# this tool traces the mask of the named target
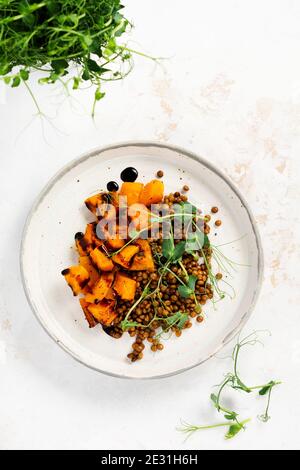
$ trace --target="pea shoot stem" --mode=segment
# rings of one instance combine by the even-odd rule
[[[38,103],[31,89],[28,84],[24,79],[23,82],[29,93],[37,109],[39,115],[40,115],[44,114],[42,113]]]

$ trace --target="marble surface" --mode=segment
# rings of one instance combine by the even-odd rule
[[[135,24],[131,37],[133,47],[167,58],[160,67],[137,56],[132,74],[123,81],[106,86],[107,95],[99,106],[95,123],[89,117],[92,91],[78,92],[68,99],[60,89],[32,85],[41,107],[50,119],[37,119],[31,99],[23,88],[0,90],[0,146],[1,160],[0,211],[1,215],[0,242],[0,449],[18,449],[79,448],[88,449],[189,449],[278,449],[299,448],[300,327],[299,306],[299,192],[300,70],[299,61],[300,39],[300,3],[296,0],[226,0],[152,1],[126,0],[127,14]],[[26,216],[36,196],[50,177],[63,165],[81,153],[100,145],[135,139],[155,140],[177,144],[200,153],[226,172],[247,198],[254,213],[262,236],[265,254],[265,277],[261,297],[246,330],[269,329],[273,336],[265,338],[265,348],[257,347],[245,352],[240,367],[249,383],[276,378],[283,380],[284,384],[274,392],[271,408],[272,419],[265,425],[255,419],[264,405],[260,399],[229,395],[229,403],[239,406],[243,417],[254,417],[246,432],[230,442],[224,441],[222,429],[200,433],[186,442],[175,429],[181,419],[195,423],[217,422],[218,418],[209,403],[212,386],[220,381],[230,365],[229,348],[203,366],[176,377],[150,382],[124,381],[103,376],[83,367],[57,347],[39,326],[28,306],[21,286],[18,257],[22,230]]]

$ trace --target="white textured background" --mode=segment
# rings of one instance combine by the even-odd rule
[[[45,121],[43,131],[39,119],[31,120],[35,110],[25,89],[0,89],[0,145],[1,163],[0,206],[1,210],[0,243],[0,449],[63,448],[109,449],[198,448],[254,449],[259,448],[299,448],[300,420],[300,327],[299,304],[299,239],[300,65],[300,4],[298,0],[173,0],[153,1],[126,0],[127,15],[136,25],[132,35],[132,46],[156,55],[171,57],[164,65],[164,71],[149,61],[137,58],[134,71],[123,83],[118,82],[107,87],[107,95],[98,108],[96,124],[87,116],[92,97],[90,92],[77,92],[73,100],[67,100],[60,89],[32,85],[42,108],[53,120]],[[246,398],[242,403],[242,415],[255,417],[246,432],[231,442],[224,442],[222,430],[200,433],[185,444],[175,428],[181,418],[193,422],[206,423],[219,420],[209,403],[210,387],[219,382],[229,366],[229,360],[216,358],[199,368],[173,378],[150,382],[132,382],[109,378],[91,371],[76,363],[52,342],[37,323],[28,306],[21,286],[18,261],[21,232],[27,213],[36,195],[54,172],[82,152],[97,146],[129,139],[152,139],[178,144],[201,154],[222,168],[245,194],[256,217],[264,243],[266,267],[263,291],[247,330],[268,328],[273,332],[264,349],[258,347],[244,353],[241,368],[251,383],[274,378],[282,379],[285,384],[274,392],[271,409],[272,419],[266,426],[254,419],[264,405],[260,400]]]

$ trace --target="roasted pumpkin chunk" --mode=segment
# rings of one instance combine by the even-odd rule
[[[108,292],[111,287],[113,283],[114,278],[114,274],[112,273],[102,273],[101,277],[100,278],[96,283],[92,289],[92,293],[90,293],[86,294],[85,299],[88,303],[97,303],[107,297]]]
[[[97,246],[101,246],[104,242],[98,238],[95,231],[96,229],[96,224],[94,223],[89,223],[91,224],[87,224],[86,230],[84,234],[80,232],[76,233],[75,238],[76,246],[80,256],[85,256]]]
[[[115,290],[114,292],[113,288],[110,288],[107,292],[106,296],[104,297],[107,299],[114,300],[116,297]]]
[[[103,202],[103,198],[101,193],[100,193],[86,199],[85,202],[86,207],[96,216],[98,215],[98,206],[102,204]]]
[[[84,298],[80,298],[79,301],[83,311],[86,319],[88,323],[90,328],[91,328],[95,327],[98,323],[98,322],[89,311],[87,307],[88,307],[89,304],[86,302]]]
[[[99,279],[100,276],[98,272],[93,265],[89,256],[80,256],[79,260],[79,264],[85,268],[88,272],[90,278],[88,283],[85,287],[83,291],[90,290]]]
[[[118,264],[122,266],[123,267],[128,269],[130,266],[131,261],[134,255],[139,252],[139,247],[134,245],[129,245],[124,248],[118,253],[112,257],[113,262]]]
[[[79,256],[84,256],[88,253],[89,247],[88,243],[86,243],[84,239],[84,234],[81,232],[79,232],[75,234],[75,242],[77,250],[79,254]]]
[[[112,271],[114,267],[112,260],[101,250],[102,249],[98,247],[91,251],[90,256],[93,263],[100,271]]]
[[[107,243],[109,247],[113,250],[117,250],[123,247],[125,243],[125,240],[122,238],[120,238],[120,233],[119,226],[116,226],[115,232],[115,236],[113,237],[109,237],[109,234],[108,236]]]
[[[103,218],[108,221],[113,220],[115,219],[116,215],[116,207],[111,203],[104,203],[100,206],[97,214],[99,219],[101,219]]]
[[[85,235],[84,237],[87,243],[88,243],[91,245],[100,246],[103,244],[103,240],[99,239],[97,236],[96,232],[96,228],[97,224],[95,223],[91,223],[87,225]]]
[[[134,299],[136,291],[136,281],[134,280],[122,273],[118,272],[116,276],[113,288],[117,293],[123,300],[127,300],[129,301]]]
[[[133,204],[138,203],[140,198],[140,195],[143,189],[143,184],[138,182],[124,182],[121,187],[121,189],[119,195],[122,196],[126,196],[127,198],[127,205],[128,207]]]
[[[164,190],[164,184],[162,181],[158,180],[152,180],[152,181],[145,185],[142,191],[141,192],[139,200],[140,203],[145,205],[146,206],[150,206],[151,204],[155,204],[159,203],[163,200]]]
[[[136,230],[141,230],[150,227],[150,213],[148,209],[146,208],[144,204],[137,203],[132,205],[128,208],[128,214],[131,220],[131,222]]]
[[[92,314],[95,319],[102,324],[108,326],[113,323],[113,322],[117,316],[117,315],[114,311],[115,302],[114,300],[110,300],[104,299],[104,300],[97,304],[89,304],[87,307],[88,311]]]
[[[133,270],[149,271],[151,272],[155,270],[154,262],[150,245],[148,241],[143,239],[139,239],[134,242],[140,247],[140,251],[134,256],[133,262],[130,268],[128,269]]]
[[[80,266],[72,266],[62,271],[62,275],[64,276],[66,281],[72,290],[75,297],[76,296],[82,292],[82,291],[89,281],[90,277],[88,272],[83,266],[79,265]]]

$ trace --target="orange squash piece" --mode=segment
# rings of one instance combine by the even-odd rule
[[[116,296],[115,292],[114,292],[113,288],[110,288],[107,293],[105,297],[106,299],[115,300]]]
[[[123,247],[125,243],[125,240],[121,238],[120,239],[119,226],[116,226],[115,235],[116,236],[107,239],[107,243],[109,247],[113,250],[117,250]]]
[[[100,277],[98,272],[93,265],[89,256],[80,256],[79,260],[79,264],[85,268],[88,271],[90,278],[88,285],[88,287],[93,287],[95,283],[99,280],[99,276]]]
[[[85,233],[84,238],[84,239],[87,244],[92,245],[94,241],[95,233],[94,231],[95,227],[93,223],[89,223],[91,224],[87,224]]]
[[[106,326],[108,326],[112,324],[115,319],[116,319],[117,315],[114,311],[115,302],[114,300],[110,300],[104,299],[103,301],[97,304],[89,304],[87,307],[88,311],[90,312],[97,321]]]
[[[133,257],[133,256],[137,254],[139,250],[139,247],[134,245],[129,245],[124,248],[117,254],[112,257],[113,262],[118,264],[127,269],[130,267],[130,263]]]
[[[79,254],[79,256],[83,256],[87,255],[88,251],[90,251],[90,247],[89,247],[88,243],[85,242],[84,238],[84,234],[80,232],[79,232],[75,234],[75,240],[76,248]]]
[[[103,244],[103,240],[102,240],[97,237],[96,230],[96,223],[91,223],[87,224],[86,230],[84,238],[88,244],[89,243],[91,245],[100,246]]]
[[[95,327],[98,323],[98,322],[89,311],[87,307],[88,307],[89,304],[86,302],[84,298],[80,298],[79,301],[83,311],[86,319],[88,323],[90,328],[91,328]]]
[[[149,243],[147,240],[139,239],[134,242],[140,247],[141,250],[135,256],[133,260],[133,262],[130,268],[129,267],[130,270],[145,271],[153,272],[155,269],[151,248]]]
[[[136,281],[119,272],[118,272],[116,276],[113,288],[122,299],[130,301],[134,299],[136,291]]]
[[[60,273],[64,276],[66,281],[72,290],[75,297],[76,296],[82,292],[82,291],[89,281],[90,277],[88,272],[84,267],[79,265],[80,266],[71,266],[71,267],[64,270]]]
[[[137,203],[132,205],[128,208],[128,215],[131,219],[131,223],[132,223],[135,229],[139,231],[146,228],[150,226],[150,213],[148,209],[146,208],[144,204]]]
[[[103,218],[108,221],[113,220],[115,220],[116,216],[116,208],[112,203],[102,203],[101,207],[100,205],[98,211],[98,213],[97,214],[99,219],[101,219]]]
[[[119,238],[115,238],[113,239],[108,239],[107,242],[110,248],[115,251],[123,247],[125,243],[125,240]]]
[[[105,298],[106,298],[107,294],[113,283],[114,278],[114,274],[112,273],[103,273],[100,278],[94,286],[91,293],[86,294],[85,298],[86,302],[91,303],[98,303]]]
[[[100,271],[112,271],[114,267],[114,265],[111,259],[107,256],[105,254],[101,249],[101,248],[98,247],[91,251],[90,256],[93,263]]]
[[[138,203],[140,198],[140,195],[143,189],[143,184],[138,182],[124,182],[121,187],[121,189],[119,193],[119,196],[126,196],[127,198],[127,205],[128,207],[133,204]]]
[[[142,191],[141,192],[139,200],[140,203],[145,205],[146,206],[150,206],[151,204],[155,204],[159,203],[163,200],[164,190],[164,184],[162,181],[158,180],[152,180],[152,181],[145,185]]]
[[[102,204],[103,202],[102,194],[100,193],[86,199],[85,202],[86,207],[96,216],[98,215],[98,206]]]
[[[104,242],[98,238],[95,231],[96,229],[96,224],[94,223],[89,223],[91,224],[87,224],[85,234],[80,233],[80,232],[75,235],[75,240],[77,249],[80,256],[84,256],[94,249],[95,246],[101,246]]]

